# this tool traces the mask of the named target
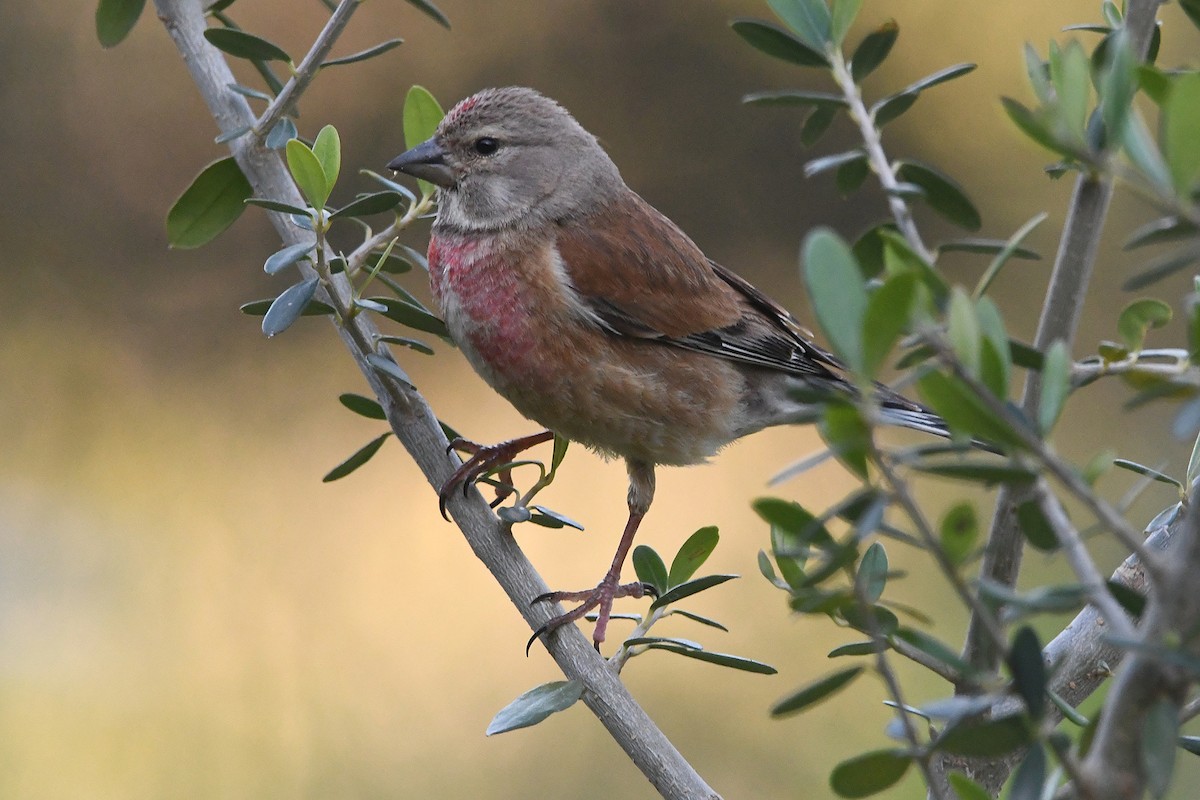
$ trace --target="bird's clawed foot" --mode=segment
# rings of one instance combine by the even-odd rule
[[[595,649],[599,652],[601,643],[605,640],[606,630],[614,600],[623,597],[640,598],[648,595],[657,596],[657,592],[650,584],[638,582],[619,584],[617,575],[608,575],[592,590],[549,592],[535,597],[530,604],[545,602],[581,602],[578,606],[565,613],[549,620],[535,631],[527,643],[526,652],[528,656],[532,644],[541,636],[582,618],[590,611],[598,608],[598,617],[594,628],[593,641]]]
[[[447,480],[439,491],[439,508],[443,517],[448,520],[447,504],[454,490],[461,486],[464,496],[469,488],[483,475],[513,461],[515,457],[525,450],[552,439],[554,434],[548,430],[540,433],[514,439],[492,445],[482,445],[459,437],[450,443],[448,450],[456,450],[471,455]],[[509,488],[497,487],[497,498],[490,504],[493,508],[512,492]],[[511,478],[507,470],[501,470],[501,480],[511,484]]]

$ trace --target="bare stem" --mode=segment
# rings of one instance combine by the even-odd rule
[[[363,0],[342,0],[288,82],[253,126],[256,140],[262,141],[278,121],[291,112],[315,76],[332,47],[349,22],[350,18]]]
[[[927,263],[933,263],[933,254],[925,245],[916,226],[911,210],[899,192],[900,182],[882,147],[881,132],[876,126],[873,117],[864,104],[860,89],[855,82],[842,52],[839,47],[830,53],[833,77],[847,102],[850,117],[857,124],[871,168],[876,174],[887,197],[888,203],[898,229],[912,249]]]

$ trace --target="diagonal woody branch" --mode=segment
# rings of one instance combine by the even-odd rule
[[[678,799],[720,797],[700,777],[630,695],[616,675],[578,629],[569,625],[548,641],[548,650],[565,675],[585,685],[584,701],[617,742],[663,797]],[[381,375],[367,360],[371,355],[391,359],[390,352],[378,345],[379,333],[365,315],[358,314],[337,329],[340,337],[380,402],[395,433],[432,485],[441,486],[458,464],[447,455],[447,441],[430,407],[416,390]],[[456,493],[447,506],[471,548],[489,570],[533,629],[543,625],[557,610],[541,604],[531,608],[528,600],[548,590],[546,585],[476,490],[464,497]],[[235,81],[223,56],[202,37],[206,24],[199,0],[155,0],[157,11],[221,131],[231,131],[254,124],[254,117],[244,98],[226,88]],[[240,137],[228,143],[233,155],[257,195],[303,206],[302,199],[279,155],[252,137]],[[351,288],[343,275],[336,275],[323,287],[334,307],[348,308]],[[298,242],[301,231],[274,212],[270,217],[285,245]],[[299,267],[306,278],[317,277],[311,266],[302,262]]]

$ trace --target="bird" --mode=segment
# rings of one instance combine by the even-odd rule
[[[557,434],[607,457],[624,459],[628,473],[627,520],[611,565],[594,589],[548,592],[531,600],[579,604],[541,625],[526,645],[595,610],[594,647],[604,643],[614,599],[646,597],[654,588],[640,582],[620,583],[622,566],[654,498],[656,467],[702,464],[729,443],[768,427],[812,420],[815,398],[854,398],[860,393],[841,361],[820,346],[793,315],[746,280],[709,259],[678,226],[628,187],[600,142],[559,103],[528,87],[487,88],[460,101],[445,115],[432,137],[389,161],[388,168],[433,183],[437,188],[437,209],[427,252],[431,289],[452,339],[478,374],[522,414],[547,430],[486,447],[461,440],[452,445],[471,455],[440,488],[442,508],[450,494]],[[879,384],[875,394],[880,421],[948,438],[947,426],[935,413]]]

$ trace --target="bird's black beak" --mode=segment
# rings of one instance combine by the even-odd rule
[[[387,164],[388,169],[405,173],[430,182],[444,188],[451,188],[456,182],[454,171],[445,161],[446,152],[436,140],[432,138],[399,155]]]

